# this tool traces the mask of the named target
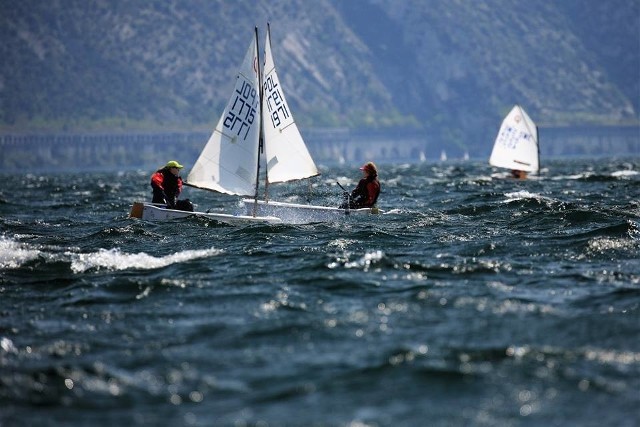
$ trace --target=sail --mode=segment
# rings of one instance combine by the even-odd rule
[[[259,157],[258,146],[260,130],[260,103],[258,73],[257,40],[255,36],[247,51],[237,77],[234,90],[216,126],[207,143],[186,179],[186,183],[191,186],[234,195],[254,195],[257,177],[256,173]]]
[[[515,170],[520,170],[528,172],[538,172],[539,166],[538,133],[536,125],[522,108],[516,104],[503,121],[499,130],[489,161],[490,165]]]
[[[264,143],[267,166],[267,174],[269,182],[273,183],[308,178],[320,174],[307,148],[295,122],[288,104],[284,96],[283,90],[276,72],[271,50],[270,31],[267,31],[265,47],[265,62],[263,74],[263,101],[262,116],[264,132]]]

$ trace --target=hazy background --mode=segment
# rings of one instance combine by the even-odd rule
[[[52,143],[52,135],[125,135],[123,140],[141,146],[125,136],[176,132],[195,147],[202,146],[209,130],[215,125],[232,88],[236,73],[257,24],[262,48],[267,22],[271,23],[275,61],[296,120],[312,146],[320,140],[340,138],[357,142],[378,134],[391,143],[421,140],[425,148],[408,150],[410,156],[425,150],[431,158],[447,147],[450,154],[470,153],[472,157],[488,156],[502,117],[518,102],[549,136],[577,128],[579,134],[623,132],[627,142],[612,146],[623,154],[637,154],[638,127],[640,106],[640,0],[526,0],[391,0],[233,0],[145,0],[0,0],[0,135],[4,165],[32,161],[35,157],[15,151],[28,145],[63,144],[64,138]],[[598,148],[578,148],[576,154],[611,153],[611,143]],[[14,137],[40,135],[39,142]],[[117,143],[108,138],[99,144]],[[158,148],[145,148],[156,154]]]

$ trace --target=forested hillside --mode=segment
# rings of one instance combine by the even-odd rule
[[[435,0],[313,0],[147,0],[0,0],[0,126],[5,132],[46,131],[200,130],[212,127],[228,98],[236,72],[257,24],[262,44],[267,21],[271,22],[274,56],[293,111],[301,127],[398,128],[422,129],[433,139],[471,146],[492,138],[503,116],[514,103],[520,103],[540,125],[637,124],[640,99],[640,1],[634,0],[583,1]]]

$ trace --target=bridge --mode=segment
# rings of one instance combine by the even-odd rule
[[[195,161],[209,136],[209,132],[139,132],[135,133],[95,133],[73,134],[35,133],[12,133],[0,134],[0,165],[5,172],[37,170],[148,169],[156,168],[166,163],[167,159],[176,159],[188,165]],[[302,129],[303,135],[313,158],[319,163],[358,163],[370,160],[382,163],[400,162],[439,161],[441,151],[446,151],[450,160],[462,158],[464,149],[459,146],[447,146],[440,141],[433,141],[425,133],[405,131],[356,131],[344,128],[328,129]],[[553,157],[575,155],[598,156],[605,155],[640,156],[640,128],[636,126],[595,127],[550,127],[540,128],[541,157]],[[488,158],[494,141],[490,140],[480,146],[471,146],[468,151],[472,158]]]

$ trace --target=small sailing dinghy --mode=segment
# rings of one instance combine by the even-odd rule
[[[254,38],[247,51],[236,80],[234,90],[214,130],[196,162],[185,180],[185,185],[226,194],[243,196],[254,195],[257,188],[259,161],[258,143],[260,132],[260,95],[257,27]],[[132,207],[130,216],[147,220],[165,220],[196,216],[232,224],[247,222],[256,222],[277,223],[282,222],[279,218],[271,216],[245,215],[237,215],[222,213],[200,212],[190,212],[168,209],[161,205],[136,202]]]
[[[269,28],[266,36],[264,76],[261,74],[258,50],[258,28],[246,54],[236,81],[234,90],[216,127],[184,182],[188,186],[226,194],[253,197],[243,199],[243,209],[239,215],[172,210],[148,203],[136,203],[130,216],[146,219],[168,219],[194,215],[231,223],[246,221],[299,223],[323,221],[347,214],[364,214],[379,213],[378,208],[344,209],[332,207],[270,201],[268,197],[268,184],[311,178],[320,174],[308,150],[293,118],[276,73],[272,55]],[[264,157],[266,168],[264,190],[264,200],[259,200],[260,158]]]
[[[276,71],[271,46],[270,26],[268,24],[265,45],[265,62],[263,70],[261,113],[263,131],[261,144],[264,149],[266,167],[264,195],[264,199],[259,200],[257,191],[253,199],[248,198],[244,199],[245,215],[255,214],[280,217],[283,221],[292,223],[324,221],[348,214],[364,214],[379,213],[378,208],[342,209],[334,207],[271,201],[268,196],[268,188],[270,184],[281,183],[311,178],[320,174],[308,150],[294,119]]]
[[[510,169],[513,177],[522,178],[526,178],[526,173],[537,173],[539,170],[539,149],[538,128],[521,106],[515,105],[503,121],[500,128],[489,160],[489,164],[496,167]]]

